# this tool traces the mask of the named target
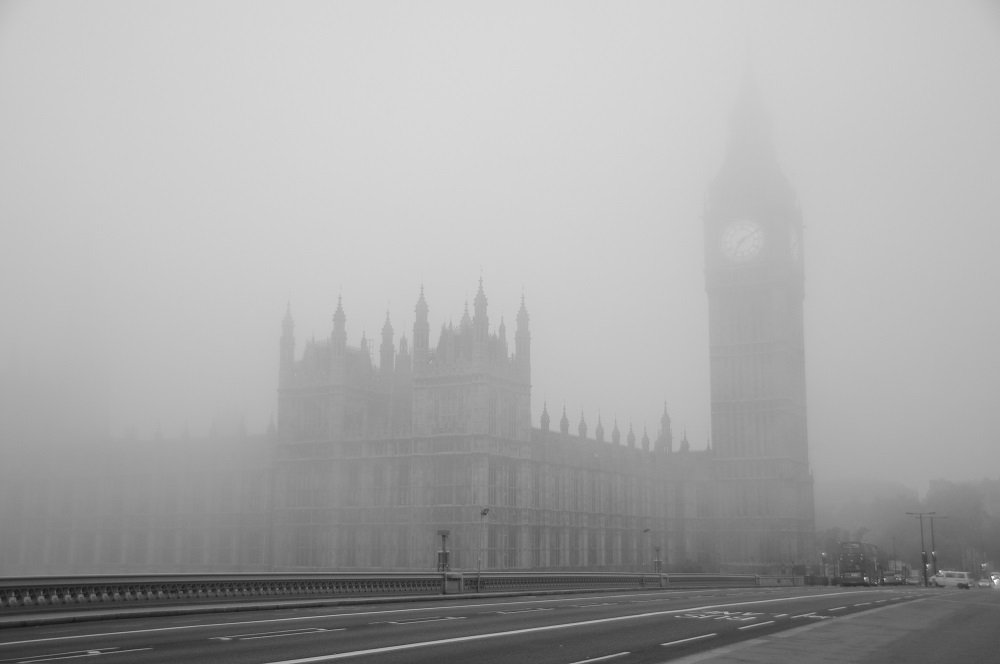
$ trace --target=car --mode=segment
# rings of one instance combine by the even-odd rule
[[[976,582],[977,587],[984,588],[989,588],[993,587],[993,583],[991,579],[987,578],[981,578]]]
[[[931,577],[931,583],[937,587],[954,587],[966,589],[970,589],[973,583],[968,573],[963,571],[941,570]]]

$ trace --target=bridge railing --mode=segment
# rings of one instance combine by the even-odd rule
[[[93,608],[127,604],[142,605],[209,603],[273,600],[322,599],[461,593],[626,588],[743,587],[775,584],[776,577],[759,577],[754,575],[586,573],[450,572],[446,574],[428,573],[382,573],[362,574],[348,573],[200,575],[196,574],[54,577],[25,577],[0,579],[0,611],[19,611],[62,607]],[[792,577],[787,577],[786,585],[793,585]]]

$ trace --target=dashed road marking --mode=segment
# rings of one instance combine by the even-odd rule
[[[662,646],[671,646],[686,643],[698,641],[714,637],[719,635],[716,633],[710,633],[712,634],[707,634],[674,641],[659,644]]]
[[[756,628],[772,624],[776,621],[767,621],[765,622],[757,623],[740,627],[739,626],[738,630],[747,630]]]
[[[629,651],[622,652],[599,657],[592,658],[571,663],[569,664],[589,664],[595,662],[605,661],[630,654]]]
[[[507,615],[523,613],[545,611],[551,611],[555,609],[548,607],[538,607],[536,608],[523,609],[511,611],[502,611],[490,612],[499,615]]]
[[[282,630],[266,632],[240,634],[217,637],[210,637],[210,640],[228,641],[238,640],[239,641],[304,635],[327,632],[338,631],[343,631],[347,628],[301,628],[299,629]]]

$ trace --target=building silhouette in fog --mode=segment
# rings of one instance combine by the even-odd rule
[[[415,321],[409,337],[394,330],[388,313],[379,339],[348,342],[348,316],[339,300],[327,338],[298,345],[291,310],[281,323],[276,426],[264,436],[219,432],[214,441],[116,441],[70,450],[71,460],[55,478],[48,466],[26,462],[0,470],[0,511],[7,534],[0,542],[0,574],[112,571],[207,571],[434,569],[439,530],[448,529],[452,569],[486,569],[653,570],[658,559],[665,570],[792,572],[814,562],[813,491],[808,459],[804,368],[802,220],[795,194],[779,169],[761,106],[748,85],[734,109],[726,159],[708,191],[703,220],[709,322],[712,446],[693,451],[685,439],[675,446],[666,408],[655,432],[636,432],[628,425],[554,411],[531,412],[531,343],[529,311],[523,299],[512,330],[491,325],[484,283],[458,325],[442,327],[431,341],[429,294],[416,290]],[[48,489],[36,492],[41,474]]]
[[[554,431],[546,408],[533,428],[530,411],[530,333],[528,309],[522,300],[510,346],[504,322],[491,329],[485,290],[481,279],[471,314],[467,309],[458,326],[443,326],[431,346],[427,299],[422,289],[416,303],[412,351],[405,336],[396,343],[388,315],[376,355],[364,336],[356,347],[347,344],[346,315],[339,301],[328,340],[309,342],[297,358],[292,317],[286,313],[281,340],[275,500],[275,563],[281,568],[427,568],[435,565],[435,533],[449,529],[452,567],[468,569],[477,566],[481,548],[487,568],[649,569],[657,555],[712,566],[712,548],[694,519],[699,472],[690,472],[704,452],[673,451],[669,417],[665,411],[654,443],[645,431],[640,441],[630,428],[623,442],[617,422],[608,433],[599,417],[591,434],[582,414],[572,433],[565,411]]]
[[[530,414],[531,361],[529,316],[522,300],[510,349],[504,324],[491,330],[483,282],[457,328],[444,327],[432,347],[424,292],[416,302],[412,353],[402,337],[397,350],[388,314],[374,367],[366,338],[355,349],[346,345],[345,314],[338,302],[329,341],[308,344],[296,361],[291,317],[286,316],[282,335],[278,430],[280,454],[275,559],[280,566],[410,567],[431,565],[433,532],[451,529],[456,566],[469,567],[483,538],[490,568],[624,569],[662,557],[668,565],[755,572],[785,570],[813,559],[813,491],[807,444],[804,353],[802,221],[797,198],[778,166],[766,119],[752,86],[746,85],[734,110],[725,163],[708,190],[704,217],[706,286],[709,301],[712,449],[694,453],[685,442],[675,452],[666,409],[652,443],[646,431],[638,445],[631,429],[622,445],[617,422],[608,438],[599,417],[592,436],[582,415],[572,434],[565,411],[555,432],[544,409],[536,429]],[[479,523],[482,507],[490,507],[488,524]]]

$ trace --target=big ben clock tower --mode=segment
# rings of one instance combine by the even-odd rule
[[[719,494],[716,501],[719,564],[723,570],[763,573],[788,572],[811,561],[813,534],[813,488],[808,457],[804,354],[802,220],[796,196],[779,168],[765,115],[751,84],[744,88],[733,112],[725,161],[708,192],[704,217],[706,282],[709,305],[709,332],[712,447]]]

